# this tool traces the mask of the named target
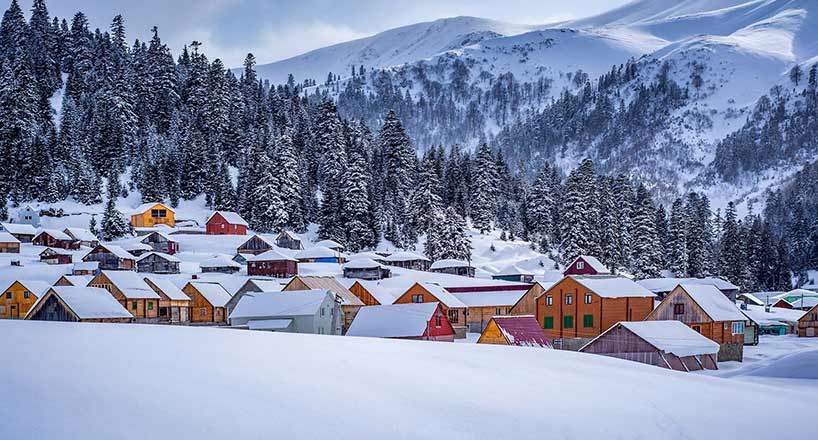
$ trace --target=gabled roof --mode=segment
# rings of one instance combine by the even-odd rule
[[[363,258],[374,260],[383,260],[384,258],[383,256],[371,251],[363,251],[361,252],[355,253],[347,255],[347,260],[351,260]]]
[[[308,316],[317,314],[322,304],[327,300],[327,296],[331,295],[327,290],[319,289],[315,290],[278,292],[249,292],[243,295],[230,315],[230,319],[243,318],[269,318],[299,316]]]
[[[442,287],[436,284],[425,282],[418,282],[418,284],[434,296],[439,301],[448,308],[466,308],[467,306],[459,299],[454,295],[450,293]]]
[[[266,244],[273,248],[277,246],[272,242],[266,238],[261,235],[257,234],[254,234],[240,245],[239,248],[244,247],[244,246],[255,238],[259,239]]]
[[[342,265],[342,269],[368,269],[383,268],[384,266],[377,262],[367,258],[359,258],[350,261]]]
[[[326,247],[322,246],[314,246],[314,247],[299,251],[295,254],[295,258],[300,259],[328,258],[335,258],[339,257],[339,253],[336,251]]]
[[[226,291],[220,284],[216,283],[197,282],[191,281],[189,284],[193,286],[213,307],[224,307],[231,298],[231,294]]]
[[[41,229],[36,236],[38,236],[42,234],[46,234],[57,240],[66,241],[73,241],[74,239],[70,236],[64,232],[56,229]]]
[[[692,298],[713,321],[744,321],[747,319],[740,311],[732,301],[723,294],[721,290],[712,285],[696,284],[680,284],[679,286]]]
[[[755,294],[751,293],[743,293],[738,295],[738,299],[744,297],[755,305],[762,306],[766,305],[766,302],[757,297]]]
[[[144,281],[144,277],[132,271],[125,271],[105,270],[100,273],[108,278],[114,286],[118,288],[127,299],[160,299],[159,295],[150,288]]]
[[[294,258],[284,254],[279,251],[274,247],[274,248],[257,255],[251,256],[245,259],[249,262],[262,261],[298,261]]]
[[[20,241],[8,232],[0,231],[0,243],[15,243],[20,244]]]
[[[655,293],[671,292],[678,284],[689,284],[687,285],[698,284],[711,285],[723,291],[728,290],[740,290],[737,286],[723,279],[715,277],[705,277],[701,278],[650,278],[637,281],[639,284]]]
[[[395,338],[406,337],[420,337],[425,333],[438,306],[437,302],[421,303],[397,304],[365,307],[361,308],[347,331],[346,336],[375,337]]]
[[[209,223],[212,218],[217,214],[221,215],[228,223],[233,224],[248,226],[248,224],[238,213],[230,211],[215,211],[207,218],[206,223]]]
[[[605,298],[640,297],[655,297],[654,293],[633,281],[624,277],[604,275],[570,275],[569,277],[573,279],[599,296]]]
[[[173,209],[163,203],[159,202],[150,202],[148,203],[144,203],[135,208],[131,211],[131,215],[141,214],[151,209],[156,205],[160,205],[167,210],[173,213],[176,213]]]
[[[48,247],[38,254],[41,256],[45,255],[43,254],[60,255],[72,255],[74,254],[70,251],[65,249]]]
[[[453,259],[443,259],[435,261],[431,264],[430,269],[456,268],[461,267],[472,267],[466,262],[461,260]]]
[[[422,261],[430,261],[429,259],[419,254],[407,251],[399,251],[401,252],[396,252],[383,259],[387,262],[401,262],[421,260]]]
[[[61,277],[67,280],[72,286],[83,287],[88,286],[88,285],[94,277],[90,275],[65,275]]]
[[[38,233],[35,227],[29,224],[2,223],[0,223],[3,229],[8,232],[15,235],[29,235],[34,236]]]
[[[354,279],[356,280],[347,280],[352,282],[348,285],[351,287],[355,284],[359,284],[361,286],[382,305],[386,305],[393,304],[395,300],[403,294],[406,289],[391,287],[387,287],[383,285],[378,281],[370,280]]]
[[[185,294],[180,288],[169,279],[155,276],[148,276],[143,279],[150,282],[165,294],[170,300],[179,301],[189,301],[190,297]]]
[[[228,267],[240,268],[241,264],[235,261],[227,256],[223,255],[217,255],[199,263],[200,268]]]
[[[157,235],[168,241],[173,242],[177,242],[171,236],[164,232],[155,230],[151,230],[150,232],[143,237],[140,241],[140,243],[144,243],[151,235]]]
[[[623,326],[656,348],[667,353],[671,353],[679,357],[708,354],[716,354],[719,350],[719,344],[702,335],[680,321],[672,320],[623,322],[618,323]],[[616,325],[603,334],[607,332],[616,327]],[[722,297],[725,296],[717,290]]]
[[[132,251],[138,251],[142,250],[149,251],[154,248],[148,244],[140,242],[125,243],[121,247],[129,252]]]
[[[121,259],[126,259],[135,260],[136,257],[121,247],[116,245],[106,244],[100,244],[85,255],[87,256],[95,250],[95,249],[100,248],[107,250],[110,253]]]
[[[91,287],[67,286],[56,286],[51,289],[76,316],[81,319],[127,318],[133,317],[106,289]]]
[[[581,259],[599,274],[611,274],[610,270],[601,262],[597,258],[593,256],[587,255],[580,255],[573,261],[569,267],[573,266],[577,261]]]
[[[153,255],[171,262],[180,262],[180,260],[175,256],[159,252],[152,251],[142,255],[138,257],[137,261],[141,261]]]
[[[297,279],[301,280],[305,285],[311,289],[316,290],[321,289],[326,290],[340,297],[343,305],[360,306],[364,305],[362,301],[357,297],[346,287],[333,277],[311,276],[296,276],[291,282],[291,283]]]
[[[550,348],[551,344],[540,327],[537,320],[534,316],[526,315],[520,316],[495,316],[492,319],[509,345]]]
[[[73,270],[76,271],[78,270],[93,271],[97,270],[99,267],[99,261],[94,261],[86,262],[82,261],[80,262],[73,262]]]
[[[282,330],[288,328],[292,323],[294,319],[265,319],[259,320],[251,320],[247,322],[248,328],[251,330]]]
[[[493,276],[514,276],[519,275],[528,276],[532,276],[535,274],[531,271],[528,271],[521,269],[515,265],[511,265],[504,268]]]
[[[278,280],[256,279],[249,279],[246,284],[252,284],[262,292],[272,292],[281,291],[284,286]]]
[[[818,304],[817,304],[814,306],[809,310],[804,313],[799,320],[800,321],[806,317],[808,320],[812,318],[807,316],[816,313],[818,313]]]
[[[87,229],[81,228],[69,227],[64,230],[65,233],[71,236],[75,239],[81,241],[85,241],[89,242],[94,241],[99,241],[97,237]]]
[[[516,304],[528,291],[526,290],[515,290],[511,291],[476,292],[460,293],[451,294],[468,307],[510,307]]]
[[[344,249],[344,246],[334,240],[326,239],[327,240],[322,240],[315,243],[315,246],[327,247],[332,249],[337,248]]]
[[[48,283],[43,281],[37,280],[15,280],[10,283],[1,293],[10,288],[15,282],[19,282],[23,287],[33,294],[38,298],[42,298],[43,294],[52,286]]]

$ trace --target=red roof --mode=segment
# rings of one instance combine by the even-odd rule
[[[523,346],[546,347],[551,348],[551,342],[545,335],[534,316],[497,316],[492,318],[510,345]]]

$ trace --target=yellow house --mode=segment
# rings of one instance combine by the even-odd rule
[[[48,283],[40,281],[18,280],[0,292],[0,319],[22,319],[40,296],[44,295],[50,286]]]
[[[144,203],[132,211],[131,216],[131,225],[134,227],[152,227],[158,224],[163,224],[171,227],[175,226],[175,211],[161,203]]]

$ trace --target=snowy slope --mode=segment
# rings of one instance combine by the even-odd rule
[[[4,352],[11,360],[3,370],[9,377],[0,406],[6,420],[0,427],[0,438],[89,439],[197,438],[202,440],[232,438],[441,439],[507,438],[520,439],[560,438],[695,438],[798,439],[812,426],[809,417],[793,417],[784,424],[772,423],[762,417],[748,417],[738,422],[724,417],[724,402],[750,402],[762,408],[790,408],[808,404],[809,394],[756,384],[676,372],[627,361],[586,354],[528,348],[241,331],[225,329],[135,325],[22,322],[0,322],[0,333],[14,342]],[[140,420],[140,429],[127,429],[135,420]],[[544,411],[559,401],[560,411]],[[475,398],[475,388],[489,398]],[[418,379],[417,371],[434,371]]]

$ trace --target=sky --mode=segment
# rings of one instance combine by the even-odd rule
[[[139,0],[46,0],[51,15],[69,19],[78,11],[84,11],[93,27],[107,28],[113,15],[122,14],[125,18],[130,40],[150,38],[150,27],[159,26],[160,37],[177,53],[186,44],[195,40],[203,43],[203,49],[210,59],[221,58],[228,67],[240,66],[246,54],[252,51],[260,64],[284,59],[325,46],[371,35],[395,27],[447,17],[466,15],[524,24],[542,24],[594,15],[624,4],[627,0],[445,0]],[[32,0],[18,0],[25,11],[30,11]]]

